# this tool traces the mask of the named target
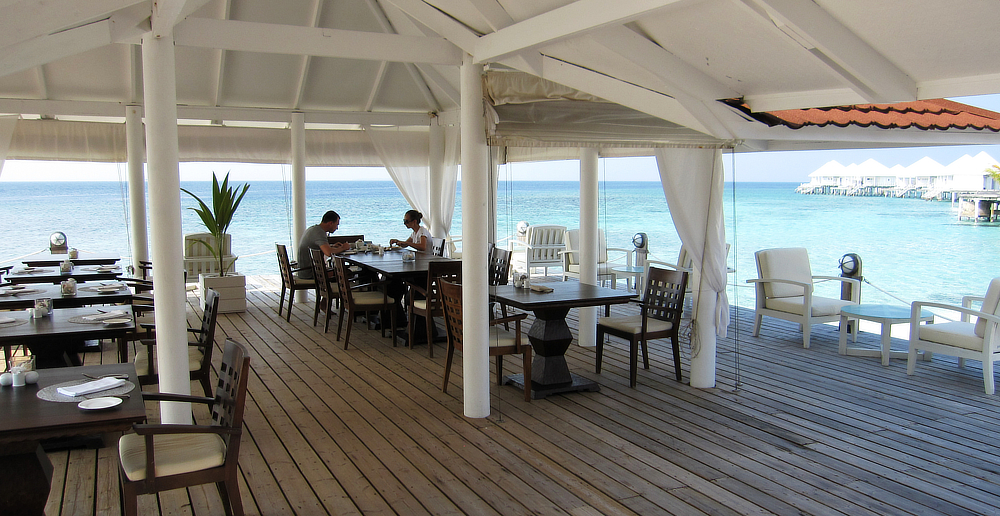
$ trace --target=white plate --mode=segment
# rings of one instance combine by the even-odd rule
[[[112,319],[108,319],[103,321],[105,325],[110,327],[127,325],[133,321],[129,318],[116,318]]]
[[[6,287],[7,289],[12,291],[15,290],[22,290],[26,288],[26,286],[24,285],[10,285]]]
[[[119,405],[123,402],[123,398],[107,396],[109,397],[98,397],[85,400],[78,403],[78,407],[82,410],[103,410],[115,407]]]

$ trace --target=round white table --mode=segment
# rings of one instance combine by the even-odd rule
[[[640,291],[639,286],[643,284],[643,276],[645,272],[645,267],[639,266],[621,266],[612,268],[612,270],[616,275],[616,280],[618,275],[626,276],[627,288],[628,290],[628,280],[631,278],[636,291]]]

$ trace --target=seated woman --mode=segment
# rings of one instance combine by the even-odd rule
[[[430,248],[430,240],[431,236],[428,230],[420,224],[423,215],[417,210],[409,210],[404,215],[404,225],[413,231],[412,235],[406,240],[390,239],[390,245],[398,245],[402,247],[411,247],[419,251],[429,252]]]

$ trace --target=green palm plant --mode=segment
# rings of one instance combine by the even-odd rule
[[[215,173],[213,173],[213,182],[212,203],[211,207],[193,193],[181,187],[181,190],[191,196],[199,203],[199,207],[189,209],[197,213],[208,231],[214,238],[216,246],[204,240],[197,240],[209,249],[213,256],[219,260],[219,266],[220,276],[225,276],[228,270],[224,259],[226,255],[225,238],[234,216],[250,185],[245,183],[240,187],[231,188],[228,182],[229,174],[228,171],[221,185]]]

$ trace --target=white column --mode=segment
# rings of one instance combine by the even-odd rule
[[[598,206],[599,202],[598,185],[598,148],[581,148],[580,156],[580,283],[598,285],[597,265],[599,241],[598,234]],[[598,307],[579,307],[579,319],[578,342],[580,346],[596,346],[596,327]]]
[[[299,241],[307,226],[306,221],[305,154],[306,150],[305,141],[304,113],[300,112],[292,113],[290,128],[291,132],[292,180],[292,235],[293,241],[289,243],[296,261],[301,259],[297,254]],[[296,292],[296,301],[301,302],[306,302],[308,293],[304,289]]]
[[[481,79],[482,65],[473,64],[471,55],[465,55],[461,71],[461,136],[463,247],[463,324],[464,411],[466,416],[472,418],[484,418],[490,415],[489,390],[488,294],[487,255],[488,202],[490,174],[488,170],[487,149],[485,138],[485,118]]]
[[[179,184],[175,62],[173,32],[168,32],[159,37],[147,34],[142,40],[143,73],[150,191],[157,193],[150,198],[151,241],[151,257],[155,267],[156,296],[155,311],[157,350],[156,355],[160,393],[190,394],[185,306],[186,297],[183,273],[181,206]],[[161,422],[171,424],[190,424],[192,420],[188,403],[164,402],[161,406]]]
[[[429,134],[428,198],[426,203],[430,210],[429,217],[429,230],[432,236],[438,238],[444,238],[449,236],[445,234],[443,220],[446,215],[441,212],[443,190],[442,185],[444,180],[445,168],[444,163],[445,147],[444,128],[439,125],[439,119],[435,116],[430,123]]]
[[[135,105],[128,105],[126,109],[126,142],[128,174],[129,208],[131,224],[130,230],[132,245],[132,259],[137,271],[139,261],[149,261],[146,208],[145,179],[144,168],[145,156],[144,130],[142,120],[142,107]]]

